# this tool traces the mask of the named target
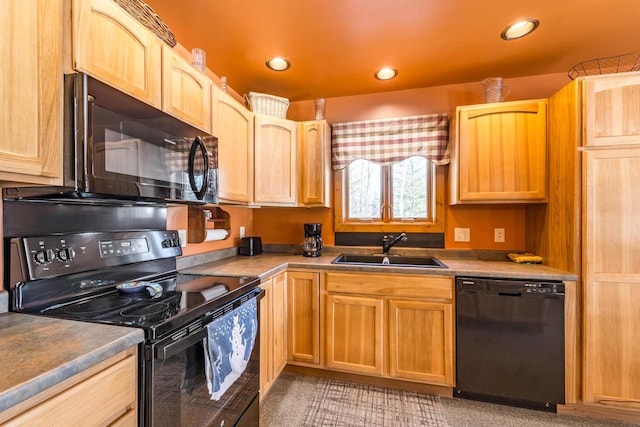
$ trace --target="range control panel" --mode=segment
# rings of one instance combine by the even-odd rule
[[[104,233],[83,233],[64,235],[55,235],[12,239],[12,243],[20,246],[26,262],[31,280],[95,270],[102,268],[138,262],[178,256],[182,254],[178,233],[174,230],[151,230],[147,231]]]

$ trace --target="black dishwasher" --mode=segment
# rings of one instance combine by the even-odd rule
[[[565,378],[564,331],[564,286],[563,282],[475,278],[460,277],[456,279],[456,381],[455,396],[472,399],[555,412],[557,404],[564,403]]]

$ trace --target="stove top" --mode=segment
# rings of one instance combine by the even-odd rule
[[[64,303],[50,306],[31,307],[23,312],[77,320],[126,326],[140,327],[144,329],[148,339],[157,339],[192,321],[209,314],[217,308],[222,306],[257,287],[260,279],[251,277],[201,276],[176,273],[169,276],[146,280],[149,284],[160,285],[161,291],[145,286],[137,292],[125,292],[112,285],[102,292]]]

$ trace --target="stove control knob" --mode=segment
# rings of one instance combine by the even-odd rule
[[[58,251],[57,256],[58,260],[59,260],[63,262],[71,261],[75,256],[75,251],[71,248],[63,248]]]
[[[38,264],[43,265],[50,263],[55,257],[55,252],[51,249],[43,249],[36,251],[33,257],[35,262]]]
[[[166,239],[162,240],[161,244],[163,248],[168,248],[172,247],[172,243],[170,239]]]

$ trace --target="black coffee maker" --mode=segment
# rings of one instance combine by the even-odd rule
[[[308,223],[304,225],[304,237],[303,248],[303,256],[312,257],[316,257],[321,255],[322,249],[321,227],[321,223]]]

